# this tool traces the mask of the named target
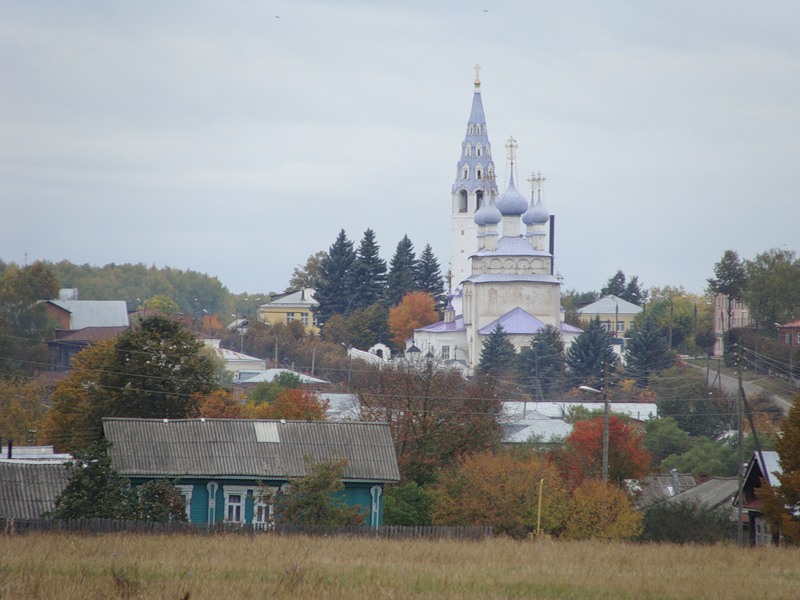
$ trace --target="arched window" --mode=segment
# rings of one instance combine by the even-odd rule
[[[476,147],[476,156],[479,157],[481,156],[481,149],[480,147]]]
[[[471,155],[471,145],[467,144],[466,143],[464,150],[464,156],[466,157],[470,157]]]
[[[459,196],[459,212],[467,212],[467,194],[466,190],[461,190]]]
[[[473,135],[474,131],[474,129],[473,124],[469,124],[468,131],[468,135]]]
[[[482,180],[482,172],[480,168],[476,169],[476,178],[480,180],[481,178]]]
[[[482,206],[483,202],[483,191],[479,190],[477,191],[476,192],[476,210],[480,208]]]
[[[470,167],[466,166],[463,168],[462,175],[462,179],[466,180],[467,178],[468,180],[469,172],[469,168]]]
[[[482,125],[478,124],[476,126],[476,134],[479,135],[481,134],[481,126]]]

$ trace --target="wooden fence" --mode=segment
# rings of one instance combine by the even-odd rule
[[[7,534],[24,534],[38,532],[93,534],[115,533],[119,532],[145,534],[194,534],[198,535],[213,534],[287,535],[375,537],[395,539],[429,539],[434,540],[449,539],[477,541],[492,537],[493,532],[491,527],[422,526],[382,526],[375,528],[363,526],[354,526],[335,528],[316,526],[303,526],[284,524],[276,524],[266,528],[246,524],[230,523],[196,524],[181,522],[160,523],[156,522],[106,519],[78,519],[62,520],[38,518],[40,519],[0,519],[0,532]]]

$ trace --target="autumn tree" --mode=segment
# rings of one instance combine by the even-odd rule
[[[557,461],[564,478],[578,482],[588,478],[600,479],[602,471],[604,421],[602,417],[575,422],[572,433],[567,437],[566,446],[557,454]],[[644,435],[631,426],[612,414],[609,418],[608,469],[608,480],[619,485],[626,479],[637,479],[642,477],[648,472],[650,465],[650,456],[644,445]]]
[[[426,244],[419,258],[416,268],[416,280],[418,290],[429,293],[434,298],[435,306],[437,311],[444,311],[446,300],[444,281],[439,263],[434,254],[430,244]]]
[[[349,240],[344,230],[342,229],[327,254],[320,262],[315,298],[319,304],[315,310],[319,322],[323,323],[334,314],[347,314],[351,298],[351,291],[348,285],[348,273],[351,268],[356,257],[353,247],[353,242]]]
[[[541,524],[543,532],[550,534],[559,534],[563,529],[569,514],[569,492],[552,463],[532,453],[516,454],[501,452],[496,454],[482,453],[468,456],[454,469],[442,474],[433,492],[432,520],[434,524],[465,526],[475,525],[492,526],[495,533],[521,537],[537,528],[538,493],[540,481],[544,480],[542,499]]]
[[[692,443],[688,434],[678,426],[677,422],[670,417],[649,420],[645,427],[644,446],[648,451],[654,464],[660,464],[662,460],[671,455],[684,453],[691,447]]]
[[[319,399],[315,392],[298,389],[286,388],[279,391],[273,401],[262,403],[249,402],[244,408],[242,414],[246,418],[299,420],[325,420],[328,402]]]
[[[46,390],[41,384],[22,378],[0,378],[0,430],[5,439],[12,439],[17,444],[36,443],[37,436],[40,432],[41,422],[48,409],[46,401]]]
[[[179,305],[170,297],[163,295],[157,295],[149,298],[142,303],[141,308],[142,310],[151,314],[159,314],[174,317],[178,316],[180,309]]]
[[[421,485],[430,484],[441,469],[453,464],[461,457],[494,448],[499,441],[500,432],[497,417],[501,404],[491,390],[479,381],[467,381],[458,372],[442,368],[433,360],[423,360],[416,364],[409,362],[367,373],[361,371],[353,375],[353,386],[362,407],[362,415],[365,419],[383,421],[390,423],[403,481],[414,481]]]
[[[587,479],[573,491],[570,511],[563,534],[564,539],[588,539],[623,540],[637,538],[642,530],[642,516],[634,508],[628,495],[621,489],[594,479]]]
[[[548,325],[533,335],[529,347],[522,350],[519,355],[517,363],[520,382],[525,386],[531,396],[538,400],[544,400],[554,393],[558,393],[563,387],[566,368],[565,353],[565,346],[559,330],[551,325]]]
[[[382,300],[385,292],[387,267],[386,263],[379,255],[379,247],[375,239],[375,235],[373,229],[366,229],[358,248],[355,253],[355,258],[347,273],[347,285],[350,292],[350,298],[347,312],[348,314],[357,309],[364,309]]]
[[[387,306],[392,307],[400,304],[405,296],[409,293],[417,290],[417,260],[411,240],[405,235],[398,244],[389,265],[389,270],[387,278],[387,285],[385,301]]]
[[[651,373],[665,370],[675,362],[675,356],[664,337],[658,330],[653,318],[647,318],[641,326],[634,328],[630,335],[625,355],[626,359],[625,375],[634,379],[640,387],[647,387]]]
[[[599,386],[615,370],[617,359],[612,347],[608,333],[604,329],[598,317],[591,321],[584,331],[575,340],[567,351],[566,360],[573,382],[577,385]]]
[[[392,336],[392,340],[397,347],[404,348],[406,340],[412,336],[414,330],[437,321],[439,316],[435,308],[433,298],[426,292],[412,292],[405,295],[399,304],[389,309],[388,325]]]
[[[243,410],[243,403],[234,396],[231,390],[221,389],[217,389],[205,394],[199,394],[195,401],[198,407],[198,416],[208,418],[233,419],[242,418]]]
[[[305,264],[301,266],[299,265],[294,268],[289,284],[285,291],[289,292],[293,290],[310,288],[315,289],[318,287],[320,275],[320,266],[322,262],[329,254],[324,251],[318,251],[308,257]]]

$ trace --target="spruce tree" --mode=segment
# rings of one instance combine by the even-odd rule
[[[391,259],[387,281],[387,288],[385,301],[387,306],[391,307],[400,304],[406,294],[417,289],[416,273],[417,261],[411,241],[406,234],[398,244],[394,255]]]
[[[348,279],[348,287],[351,291],[348,309],[348,314],[357,309],[364,309],[380,301],[385,294],[387,266],[385,261],[379,257],[379,247],[375,240],[375,235],[372,229],[366,229],[355,255],[355,259],[347,275]]]
[[[429,293],[434,299],[436,309],[441,312],[445,306],[446,298],[444,286],[444,280],[440,270],[440,266],[433,252],[431,245],[427,244],[420,256],[417,266],[416,272],[417,288],[421,291]]]
[[[352,241],[348,239],[345,231],[341,230],[337,238],[320,264],[319,273],[319,282],[316,291],[315,298],[319,304],[315,311],[319,322],[323,323],[334,314],[341,314],[346,315],[350,302],[350,289],[348,285],[348,273],[355,259],[355,254]]]
[[[515,367],[516,355],[514,348],[502,326],[498,323],[493,330],[485,340],[482,347],[480,360],[477,371],[479,375],[501,378],[508,374]]]
[[[647,387],[651,373],[666,369],[674,363],[674,354],[670,348],[666,338],[662,335],[653,318],[649,316],[640,327],[633,332],[628,343],[626,353],[626,373],[635,380],[640,387]]]
[[[565,368],[565,346],[559,330],[551,325],[548,325],[532,337],[530,347],[521,352],[518,361],[518,370],[521,380],[533,398],[543,400],[553,393],[559,391],[563,384]]]
[[[574,385],[582,385],[597,386],[602,384],[606,375],[610,375],[616,366],[617,358],[611,346],[610,337],[597,317],[591,321],[587,328],[573,343],[567,351],[566,362],[570,369]]]

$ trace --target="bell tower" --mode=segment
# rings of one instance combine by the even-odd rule
[[[459,287],[463,280],[471,275],[470,256],[478,250],[478,227],[474,220],[475,213],[488,198],[487,193],[496,196],[497,192],[494,175],[495,171],[487,130],[481,96],[480,66],[476,64],[473,99],[464,139],[461,145],[461,154],[457,164],[456,176],[452,189],[451,244],[451,271],[454,283]]]

